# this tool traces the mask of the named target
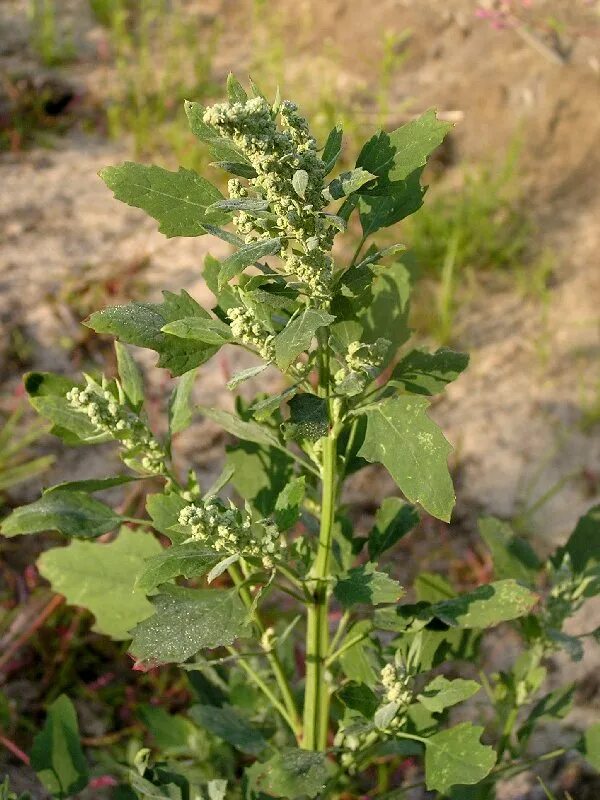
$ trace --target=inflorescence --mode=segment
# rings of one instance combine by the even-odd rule
[[[190,529],[189,541],[203,541],[218,553],[260,558],[265,569],[271,569],[286,544],[276,526],[268,520],[253,522],[249,516],[233,506],[225,507],[222,502],[214,497],[188,505],[180,511],[178,520],[180,525]]]
[[[268,331],[266,327],[262,324],[251,310],[244,306],[239,306],[228,309],[227,315],[231,322],[231,329],[232,335],[243,343],[257,350],[258,354],[267,362],[273,361],[275,357],[274,339],[274,335]]]
[[[234,224],[246,243],[280,237],[283,241],[281,254],[284,264],[284,272],[303,284],[309,298],[322,302],[330,298],[333,263],[330,253],[335,232],[322,211],[326,203],[323,193],[326,170],[306,121],[299,113],[294,102],[284,101],[273,107],[262,97],[254,97],[245,102],[219,103],[206,109],[203,120],[223,137],[229,139],[247,160],[256,175],[248,180],[248,186],[261,198],[268,202],[268,213],[263,211],[241,210],[234,218]],[[229,181],[229,194],[232,199],[248,198],[248,190],[237,177]]]
[[[352,395],[360,393],[375,375],[382,363],[390,343],[384,339],[378,339],[375,343],[371,344],[355,341],[350,343],[346,351],[340,358],[342,365],[333,376],[337,391],[342,394]]]
[[[85,389],[74,387],[66,393],[66,397],[70,406],[88,417],[98,436],[107,435],[120,441],[123,449],[123,460],[129,464],[134,464],[145,472],[158,475],[165,474],[166,452],[140,417],[127,407],[122,391],[115,381],[113,390],[104,377],[100,385],[87,375]]]

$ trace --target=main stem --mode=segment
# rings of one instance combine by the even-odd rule
[[[332,422],[328,436],[323,441],[321,477],[322,483],[320,529],[317,554],[312,570],[311,601],[307,607],[306,664],[305,693],[303,724],[303,748],[311,750],[325,750],[327,743],[329,712],[329,691],[325,678],[326,666],[325,662],[329,649],[328,604],[329,593],[328,586],[329,563],[337,493],[337,425],[332,419],[332,410],[330,406],[329,413]],[[320,341],[321,348],[320,391],[329,400],[328,340],[324,336]]]

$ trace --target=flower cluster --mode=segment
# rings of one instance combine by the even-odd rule
[[[114,390],[103,377],[101,385],[86,375],[86,385],[84,389],[75,387],[67,392],[66,398],[73,409],[87,416],[98,435],[107,435],[120,441],[123,449],[123,461],[147,473],[159,475],[165,473],[166,452],[140,417],[127,406],[123,393],[118,383],[114,382]]]
[[[299,113],[295,104],[285,100],[274,108],[262,97],[253,97],[245,102],[221,103],[206,108],[203,122],[215,128],[220,135],[230,140],[247,160],[256,174],[247,182],[258,197],[267,201],[269,212],[242,210],[234,217],[234,224],[246,243],[277,237],[288,243],[281,253],[285,273],[294,277],[305,286],[310,297],[325,299],[329,297],[333,262],[329,254],[333,241],[334,232],[321,212],[327,202],[323,196],[325,168],[305,119]],[[238,178],[229,180],[229,192],[232,199],[248,198],[248,190]]]
[[[257,318],[251,310],[243,306],[230,308],[226,313],[231,322],[231,331],[234,337],[249,346],[255,348],[263,359],[268,362],[274,361],[275,353],[273,342],[274,336],[267,329]]]
[[[413,698],[412,685],[412,679],[410,674],[402,664],[396,664],[389,663],[383,667],[380,678],[384,691],[384,697],[387,703],[392,703],[398,705],[398,710],[394,719],[394,727],[399,727],[405,719],[404,715]]]
[[[337,391],[342,394],[353,395],[360,393],[372,378],[381,365],[390,343],[384,339],[378,339],[374,344],[368,344],[357,341],[351,342],[342,357],[342,365],[333,376]]]
[[[178,519],[180,525],[190,529],[190,540],[206,542],[216,553],[237,554],[243,557],[255,557],[260,558],[264,567],[269,570],[274,566],[275,560],[285,547],[285,542],[275,525],[267,520],[253,522],[247,514],[243,513],[233,505],[227,508],[215,496],[202,501],[188,505],[180,511]]]

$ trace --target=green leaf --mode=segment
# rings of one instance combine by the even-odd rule
[[[342,645],[364,634],[365,638],[345,650],[338,658],[343,671],[347,678],[360,683],[364,683],[371,687],[378,683],[380,674],[380,666],[375,642],[368,635],[373,628],[371,620],[361,620],[352,626],[344,638]]]
[[[447,458],[452,448],[443,436],[440,430],[427,415],[428,402],[425,398],[405,396],[386,400],[378,404],[367,406],[363,411],[367,417],[367,428],[364,442],[358,454],[371,462],[379,461],[384,465],[409,501],[419,503],[433,516],[445,521],[449,521],[455,498],[447,463]]]
[[[306,492],[305,477],[301,476],[293,479],[288,483],[278,497],[275,506],[274,516],[277,527],[283,532],[294,526],[300,517],[301,506]]]
[[[416,170],[425,165],[428,157],[441,143],[452,126],[448,123],[438,120],[434,110],[430,109],[418,118],[389,133],[379,131],[364,145],[357,160],[357,166],[360,166],[379,177],[378,190],[391,183],[405,180]]]
[[[161,329],[164,333],[184,339],[189,339],[220,346],[229,342],[233,339],[230,326],[220,320],[208,319],[197,317],[191,317],[178,320],[167,324]]]
[[[194,753],[201,744],[198,729],[187,719],[180,715],[169,713],[165,708],[146,704],[138,708],[137,715],[148,730],[156,747],[173,755]]]
[[[298,392],[299,384],[294,384],[287,387],[280,393],[262,399],[252,405],[250,409],[255,419],[260,422],[267,420],[274,415],[275,412],[278,411],[283,401],[291,398]]]
[[[492,627],[499,624],[528,614],[539,600],[538,596],[512,579],[508,579],[481,586],[471,592],[430,605],[426,604],[419,604],[415,606],[399,606],[394,609],[383,609],[376,612],[375,619],[376,625],[384,630],[403,631],[411,625],[411,621],[417,621],[417,629],[424,626],[434,619],[440,620],[449,626],[467,629]]]
[[[424,192],[420,185],[421,174],[428,157],[441,143],[451,126],[436,119],[435,112],[431,110],[416,119],[390,133],[379,131],[364,146],[357,160],[357,165],[378,176],[378,181],[361,192],[359,208],[364,235],[372,234],[379,229],[393,224],[417,210],[421,205]]]
[[[369,563],[349,570],[346,574],[339,577],[334,587],[334,595],[344,608],[350,608],[356,604],[361,603],[376,605],[395,602],[405,593],[398,582],[390,578],[387,574],[375,571],[374,565]]]
[[[343,133],[341,125],[337,124],[330,132],[327,139],[321,156],[325,166],[325,174],[328,174],[333,168],[341,153]]]
[[[409,259],[410,255],[406,254],[403,261],[398,261],[387,267],[382,267],[372,286],[372,298],[365,307],[361,308],[357,318],[364,328],[362,340],[371,343],[382,337],[391,342],[386,362],[393,358],[397,350],[410,337],[410,329],[408,325],[409,305],[412,281],[412,276]]]
[[[600,505],[596,505],[580,518],[565,547],[557,550],[561,561],[564,551],[569,554],[573,568],[576,573],[581,573],[590,568],[600,564]],[[554,556],[553,561],[559,563]]]
[[[431,396],[443,391],[447,384],[455,380],[468,365],[469,358],[467,354],[456,352],[446,348],[441,348],[433,353],[429,353],[419,350],[414,350],[409,353],[395,366],[390,379],[394,384],[399,384],[411,393]]]
[[[594,769],[600,772],[600,722],[588,728],[583,735],[578,745],[578,749],[589,763],[594,767]]]
[[[249,179],[256,178],[257,174],[253,167],[246,163],[228,160],[222,160],[220,161],[211,162],[210,166],[216,167],[237,176]],[[205,226],[209,233],[208,226]]]
[[[417,119],[412,121],[390,133],[379,131],[365,144],[357,160],[357,165],[378,176],[377,182],[360,193],[359,211],[364,234],[369,235],[384,227],[390,226],[417,210],[421,205],[424,191],[420,185],[421,174],[428,157],[441,143],[451,126],[436,119],[434,112],[430,110]]]
[[[244,245],[222,262],[218,280],[220,289],[233,278],[240,274],[247,267],[254,264],[258,259],[279,253],[281,246],[281,238],[274,238],[263,241],[256,242]]]
[[[187,579],[206,575],[221,559],[222,555],[210,550],[196,542],[190,542],[184,544],[174,545],[159,553],[146,561],[143,572],[139,576],[135,585],[149,593],[160,585],[180,575]]]
[[[421,185],[420,181],[422,170],[418,169],[404,181],[398,181],[392,185],[386,186],[381,194],[377,193],[377,188],[360,195],[358,206],[363,235],[367,237],[375,233],[382,228],[389,227],[416,212],[422,206],[425,190]]]
[[[267,210],[269,206],[269,201],[258,197],[247,197],[245,198],[226,198],[218,201],[209,207],[208,211],[217,210],[230,212],[245,211],[253,213]]]
[[[242,383],[257,376],[267,368],[268,364],[260,364],[260,365],[242,370],[234,375],[227,383],[227,387],[231,392]]]
[[[449,680],[443,676],[436,676],[423,690],[416,698],[432,713],[441,713],[446,709],[459,703],[471,697],[479,691],[481,687],[476,681],[471,680],[459,679]]]
[[[89,779],[88,765],[80,744],[78,724],[74,706],[66,695],[62,694],[47,708],[47,717],[42,729],[34,738],[31,753],[31,766],[46,789],[52,796],[61,800],[71,797],[85,788]]]
[[[307,308],[295,318],[290,321],[284,329],[275,338],[274,342],[277,364],[283,371],[287,370],[298,355],[308,349],[319,328],[331,324],[336,318],[321,309]]]
[[[419,522],[419,517],[415,507],[408,504],[399,498],[391,497],[384,499],[376,514],[374,527],[369,534],[368,541],[369,556],[372,561],[376,561],[382,553],[393,546],[416,526]]]
[[[527,718],[525,722],[517,732],[517,737],[520,743],[523,744],[528,741],[536,725],[541,719],[546,718],[562,719],[568,714],[572,707],[575,688],[575,684],[569,684],[564,686],[559,687],[542,698],[528,711]]]
[[[248,98],[247,94],[240,83],[231,72],[228,75],[226,86],[227,86],[227,92],[230,103],[240,103],[245,104]]]
[[[541,564],[535,553],[528,542],[515,534],[509,524],[493,517],[484,517],[479,520],[478,527],[481,535],[491,552],[495,575],[499,578],[513,578],[527,584],[534,583],[537,571],[541,568]]]
[[[138,624],[133,631],[132,655],[144,664],[176,663],[183,662],[204,648],[212,649],[231,644],[240,636],[247,632],[246,614],[236,590],[194,589],[165,585],[163,593],[153,596],[151,601],[155,608],[155,614]]]
[[[55,530],[65,535],[86,538],[93,538],[116,528],[120,523],[122,518],[105,504],[83,492],[58,490],[45,494],[33,503],[17,508],[3,521],[0,529],[3,535],[9,537],[21,534],[27,534]]]
[[[333,179],[323,192],[325,199],[329,201],[336,200],[349,195],[377,177],[360,166],[355,169],[342,173],[337,177]]]
[[[252,442],[260,445],[273,446],[278,444],[276,437],[265,427],[252,422],[247,422],[236,415],[223,410],[199,405],[198,410],[205,416],[212,420],[229,433],[245,441]]]
[[[236,445],[227,448],[226,462],[235,469],[231,483],[243,499],[251,501],[253,506],[264,516],[272,514],[278,497],[293,475],[293,462],[290,456],[278,449],[260,446],[254,443],[246,442],[241,442]]]
[[[197,236],[206,233],[202,223],[206,221],[218,225],[228,221],[230,215],[217,211],[206,214],[207,208],[223,197],[218,189],[194,172],[180,167],[176,173],[153,165],[144,165],[131,162],[126,162],[121,165],[102,169],[99,174],[102,179],[113,192],[115,197],[129,205],[142,209],[159,222],[159,230],[168,237],[181,236]]]
[[[204,728],[214,735],[224,740],[240,751],[258,757],[268,745],[260,731],[248,724],[236,709],[226,705],[220,707],[207,705],[193,705],[189,711],[189,715],[200,727]]]
[[[326,399],[307,392],[294,396],[288,403],[290,414],[289,418],[284,427],[286,438],[296,441],[315,441],[327,435],[329,430],[329,420]]]
[[[264,763],[257,762],[245,771],[250,790],[290,800],[306,796],[310,798],[316,797],[324,788],[329,776],[328,762],[324,753],[310,751],[293,748],[286,748]]]
[[[121,384],[126,396],[134,408],[139,409],[142,405],[144,401],[144,388],[141,372],[133,357],[126,346],[115,340],[115,350],[116,354],[118,371]]]
[[[70,444],[99,443],[111,440],[110,435],[98,435],[96,428],[91,424],[87,416],[71,407],[66,397],[67,392],[78,384],[73,381],[53,373],[43,372],[32,372],[25,375],[24,384],[32,406],[39,414],[52,422],[55,426],[51,432],[61,437]]]
[[[496,763],[496,754],[493,748],[479,743],[483,728],[464,722],[448,730],[443,731],[425,740],[425,772],[427,789],[445,794],[456,784],[472,785],[480,781],[488,775]]]
[[[192,418],[191,396],[197,375],[197,369],[189,371],[181,377],[171,395],[169,402],[168,414],[169,420],[169,433],[172,436],[182,431],[190,425]]]
[[[434,616],[450,625],[465,628],[488,628],[519,617],[529,613],[539,600],[538,596],[512,579],[507,579],[481,586],[469,593],[433,605]]]
[[[136,578],[143,568],[146,560],[160,552],[161,547],[153,536],[123,527],[115,540],[107,544],[73,541],[67,547],[57,548],[44,552],[38,560],[39,571],[51,584],[54,591],[63,595],[69,604],[86,608],[96,617],[93,629],[116,640],[130,639],[128,631],[152,612],[152,608],[143,591],[135,586]]]
[[[179,295],[164,291],[164,302],[159,304],[143,303],[131,303],[127,305],[110,307],[92,314],[83,324],[99,333],[110,334],[123,341],[138,346],[154,350],[159,354],[158,366],[168,369],[175,375],[180,375],[204,363],[216,353],[218,348],[204,343],[187,340],[166,334],[161,330],[166,324],[183,318],[196,317],[209,318],[208,314],[185,290]]]
[[[292,178],[292,184],[295,191],[298,196],[303,199],[305,196],[306,190],[308,186],[309,178],[308,174],[305,170],[301,169],[295,171]]]
[[[425,571],[420,573],[415,579],[414,588],[417,600],[429,603],[434,603],[455,597],[456,593],[448,580],[441,575]]]
[[[148,495],[146,499],[146,509],[152,520],[152,524],[155,529],[169,537],[174,544],[180,544],[189,534],[182,531],[179,532],[175,530],[178,524],[179,512],[189,503],[175,493],[171,492],[166,494],[158,494]]]
[[[91,493],[108,489],[137,481],[143,479],[138,476],[123,475],[113,477],[86,479],[75,481],[68,481],[57,484],[44,490],[45,495],[58,491],[80,492]]]
[[[372,718],[379,705],[379,700],[376,694],[365,684],[354,681],[350,681],[337,691],[336,695],[345,706],[350,709],[358,712],[368,719]]]

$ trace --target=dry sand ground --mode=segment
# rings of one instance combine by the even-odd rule
[[[296,80],[318,81],[325,70],[331,70],[336,91],[355,99],[363,114],[377,75],[381,31],[411,30],[410,56],[393,82],[391,109],[409,106],[415,112],[434,106],[460,119],[452,138],[455,164],[503,153],[517,130],[524,141],[524,177],[540,229],[540,246],[555,252],[556,269],[546,308],[507,288],[480,293],[461,318],[464,339],[471,352],[471,367],[435,407],[434,415],[454,444],[458,496],[456,536],[472,529],[476,517],[481,511],[508,517],[519,511],[529,490],[529,502],[572,473],[577,475],[532,517],[530,533],[546,546],[561,539],[572,527],[578,515],[599,499],[600,445],[597,426],[584,432],[580,426],[582,395],[598,386],[600,307],[600,195],[600,80],[598,7],[580,2],[541,2],[542,11],[564,13],[572,29],[590,34],[577,38],[568,62],[561,67],[510,30],[497,32],[474,18],[474,4],[460,0],[378,0],[374,3],[346,0],[280,2],[289,60],[282,86],[292,86]],[[207,239],[165,241],[151,219],[115,201],[96,175],[99,168],[129,156],[127,143],[119,144],[73,130],[52,149],[0,156],[0,324],[8,328],[18,319],[33,340],[32,367],[72,371],[69,355],[58,344],[66,325],[48,299],[56,296],[64,282],[115,264],[126,270],[135,261],[149,256],[150,297],[184,286],[200,299],[208,296],[201,277],[202,258],[208,250],[221,256],[226,245]],[[248,17],[247,2],[204,3],[207,15],[221,7],[228,20],[214,70],[224,76],[230,67],[243,74],[249,57],[243,34]],[[5,0],[0,7],[1,67],[26,63],[24,2]],[[216,473],[222,440],[212,425],[199,421],[183,453],[204,475]],[[222,377],[235,358],[231,354],[204,367],[196,390],[203,403],[231,403]],[[367,507],[392,490],[391,482],[372,470],[352,486],[352,499]],[[80,452],[66,456],[52,477],[98,473],[103,468],[97,455]],[[72,77],[82,87],[97,87],[100,69],[92,58],[72,69]],[[92,53],[95,33],[84,10],[85,2],[67,2]],[[0,364],[3,390],[13,390],[19,377],[7,356]],[[579,723],[598,712],[597,685],[578,712]],[[591,656],[568,673],[582,679],[591,674],[594,664]],[[157,391],[164,390],[168,377],[153,370],[149,376]]]

